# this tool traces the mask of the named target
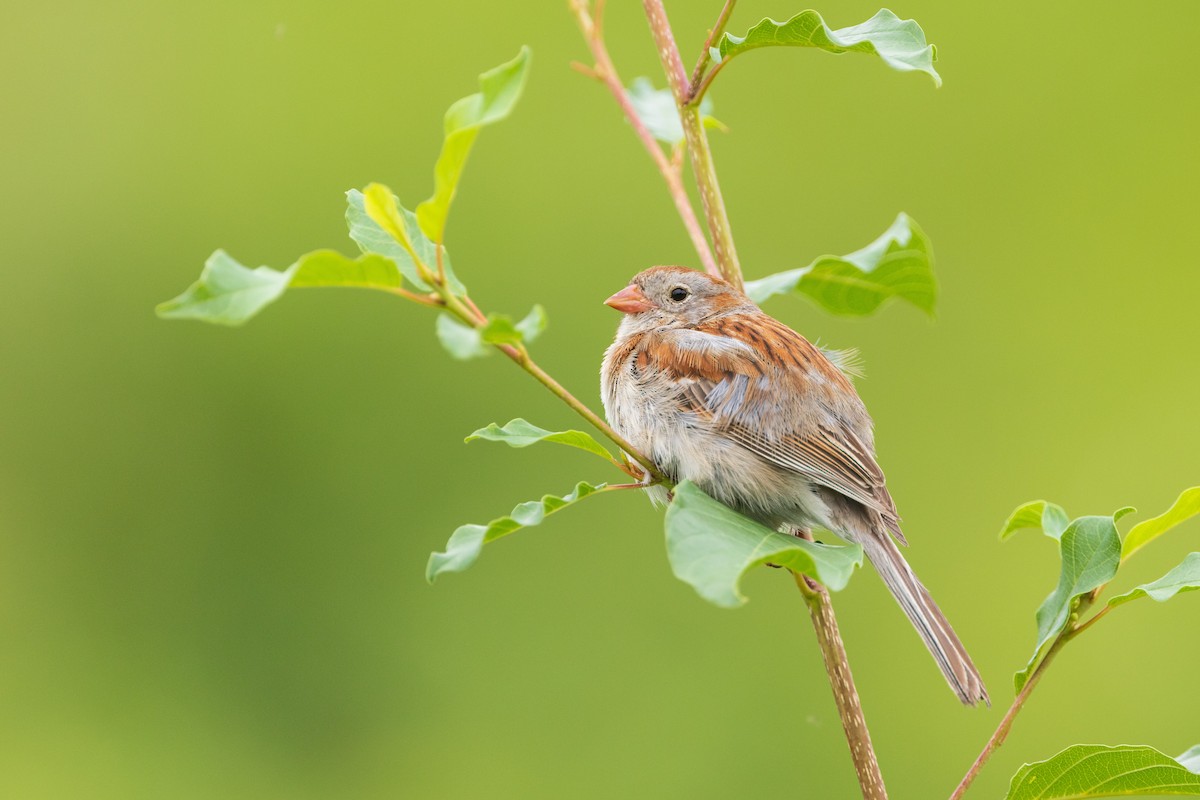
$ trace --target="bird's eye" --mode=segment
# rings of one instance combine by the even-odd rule
[[[670,291],[669,296],[672,301],[677,302],[682,302],[689,296],[689,292],[687,288],[682,286],[677,286]]]

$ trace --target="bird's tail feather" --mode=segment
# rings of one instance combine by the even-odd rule
[[[982,701],[990,706],[990,700],[980,675],[963,645],[939,608],[906,561],[895,543],[887,533],[881,530],[861,539],[866,554],[920,635],[952,689],[965,705],[975,705]]]

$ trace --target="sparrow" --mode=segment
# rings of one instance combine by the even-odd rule
[[[955,694],[966,705],[990,701],[981,677],[956,633],[900,552],[898,544],[908,545],[875,455],[873,423],[849,378],[806,338],[761,311],[753,301],[726,281],[680,266],[658,266],[641,272],[623,289],[604,302],[625,314],[605,355],[601,375],[602,400],[609,424],[674,482],[690,480],[711,497],[774,530],[822,528],[860,546],[921,637]],[[667,495],[662,486],[651,487],[661,501]]]

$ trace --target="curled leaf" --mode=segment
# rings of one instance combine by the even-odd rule
[[[1000,533],[1000,540],[1006,540],[1017,531],[1028,528],[1041,530],[1052,539],[1059,540],[1070,521],[1066,513],[1059,505],[1042,500],[1037,500],[1025,504],[1017,508],[1010,516]]]
[[[754,566],[770,563],[802,573],[820,581],[832,590],[840,590],[847,584],[855,567],[862,565],[863,553],[859,545],[833,546],[811,542],[774,531],[740,514],[707,495],[692,483],[685,481],[675,487],[673,501],[668,508],[665,523],[668,555],[674,575],[693,587],[706,600],[721,607],[735,607],[747,601],[738,588],[741,578]]]
[[[859,316],[871,313],[892,298],[904,299],[932,316],[936,300],[937,287],[932,270],[933,255],[929,241],[916,222],[902,212],[884,234],[862,249],[843,256],[822,256],[807,266],[779,273],[746,283],[746,293],[758,304],[776,295],[794,292],[807,295],[831,312],[842,315]]]
[[[804,11],[783,23],[764,18],[741,37],[726,32],[709,52],[714,62],[719,63],[749,50],[771,46],[810,47],[836,54],[854,52],[878,55],[885,64],[899,71],[919,71],[930,75],[937,86],[941,86],[941,77],[933,66],[936,56],[936,48],[926,42],[924,31],[914,20],[901,20],[889,10],[882,9],[870,19],[858,25],[833,30],[828,27],[818,12],[811,10]]]

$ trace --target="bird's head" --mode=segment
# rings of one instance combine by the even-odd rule
[[[646,270],[633,277],[629,285],[606,300],[606,304],[628,315],[629,321],[639,329],[693,326],[715,315],[754,307],[747,297],[725,281],[688,268],[676,266],[658,266]]]

